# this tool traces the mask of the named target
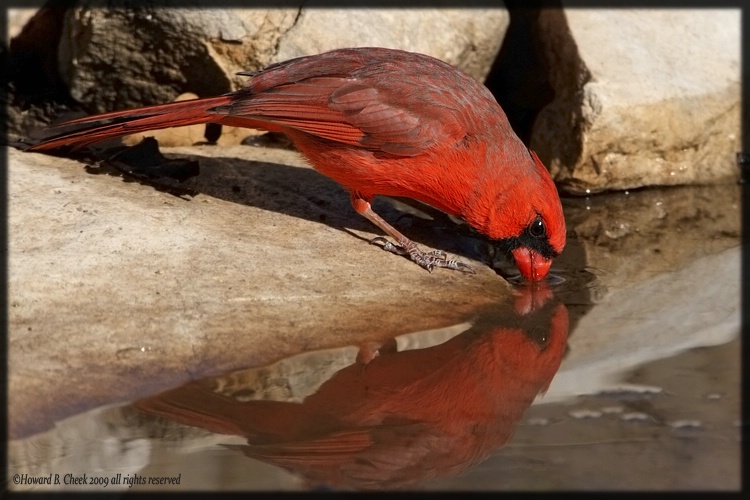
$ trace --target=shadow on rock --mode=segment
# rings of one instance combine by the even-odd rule
[[[381,232],[353,211],[349,201],[349,194],[339,185],[311,168],[249,159],[240,157],[200,156],[181,153],[167,157],[162,154],[157,141],[149,137],[134,146],[127,147],[117,146],[119,139],[88,147],[65,155],[91,164],[86,171],[92,174],[107,174],[121,176],[127,182],[137,182],[185,199],[201,194],[228,201],[288,215],[324,224],[354,234],[349,230]],[[467,225],[433,208],[413,200],[396,200],[380,197],[372,203],[375,210],[421,244],[480,261],[487,260],[488,247],[486,239]],[[254,151],[249,147],[238,151]],[[503,270],[498,267],[497,271],[503,274]]]

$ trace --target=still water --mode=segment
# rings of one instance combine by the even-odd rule
[[[52,428],[9,442],[11,490],[116,491],[413,489],[426,490],[463,490],[738,489],[740,485],[740,272],[739,186],[725,185],[638,191],[564,200],[570,244],[552,268],[553,278],[538,285],[517,284],[512,300],[476,310],[471,321],[397,336],[386,342],[299,353],[266,366],[253,366],[192,381],[129,403],[95,408],[58,420]]]

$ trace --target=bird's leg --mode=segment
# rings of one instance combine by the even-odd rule
[[[370,243],[383,242],[383,249],[401,255],[407,256],[416,263],[429,271],[436,267],[458,270],[472,274],[476,272],[468,265],[455,260],[449,260],[443,252],[437,250],[430,252],[425,252],[419,249],[417,245],[398,231],[372,210],[371,204],[366,200],[352,193],[351,200],[352,205],[358,213],[366,218],[390,236],[396,240],[396,245],[382,237],[375,237]]]

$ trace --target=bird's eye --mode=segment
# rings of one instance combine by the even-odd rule
[[[537,237],[542,237],[545,233],[545,227],[543,221],[538,217],[529,227],[529,232],[532,236]]]

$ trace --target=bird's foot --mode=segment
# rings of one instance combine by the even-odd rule
[[[382,243],[381,248],[394,254],[408,256],[411,260],[430,272],[436,267],[457,270],[471,274],[476,274],[472,267],[459,261],[447,258],[446,254],[442,251],[436,250],[429,252],[425,252],[419,249],[415,243],[409,240],[400,244],[395,244],[383,237],[379,236],[372,239],[370,243],[375,244]]]

